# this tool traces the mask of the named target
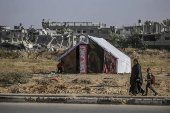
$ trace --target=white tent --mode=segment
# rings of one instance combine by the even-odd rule
[[[116,48],[104,39],[103,38],[99,38],[91,36],[89,36],[87,37],[76,45],[68,50],[68,51],[58,58],[56,59],[57,61],[63,58],[64,57],[74,49],[80,45],[83,44],[88,44],[89,42],[89,40],[91,40],[101,47],[102,48],[109,53],[114,57],[116,58],[116,73],[131,73],[131,61],[130,57],[129,57]]]
[[[130,57],[129,57],[116,48],[104,39],[102,38],[98,38],[91,36],[88,37],[91,39],[99,45],[105,50],[111,54],[115,57],[117,58],[117,73],[131,73],[131,61]]]

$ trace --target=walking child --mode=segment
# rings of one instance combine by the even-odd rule
[[[153,76],[150,68],[148,68],[147,71],[147,79],[144,80],[147,82],[146,88],[146,92],[144,96],[147,96],[148,92],[148,88],[149,88],[155,93],[154,96],[158,95],[158,94],[154,89],[152,86],[152,85],[151,81]]]

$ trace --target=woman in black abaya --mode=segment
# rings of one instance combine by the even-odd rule
[[[142,93],[142,96],[144,94],[144,90],[141,88],[143,81],[142,75],[141,68],[140,64],[139,64],[137,59],[135,59],[133,60],[134,66],[133,65],[132,70],[130,80],[130,86],[131,84],[129,93],[135,95],[139,93]]]

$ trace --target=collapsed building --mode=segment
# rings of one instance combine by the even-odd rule
[[[78,43],[88,35],[90,34],[90,35],[98,37],[105,37],[106,40],[109,39],[109,35],[111,31],[111,29],[110,28],[106,28],[106,24],[101,23],[83,22],[57,22],[45,21],[43,18],[42,23],[42,25],[43,29],[35,29],[33,25],[28,29],[24,29],[24,28],[21,23],[19,26],[14,26],[14,29],[10,29],[9,27],[5,26],[0,26],[0,42],[1,46],[6,47],[4,48],[8,47],[7,49],[11,50],[15,49],[9,45],[17,46],[16,45],[22,50],[22,49],[30,51],[43,50],[42,48],[47,48],[50,50],[67,49],[71,47],[72,47]],[[22,45],[21,47],[19,46]]]
[[[111,33],[111,29],[110,28],[106,28],[106,24],[102,23],[98,23],[86,22],[57,22],[45,21],[43,18],[42,22],[42,26],[44,29],[57,30],[68,28],[72,30],[73,37],[74,36],[82,35],[83,34],[85,36],[92,35],[90,36],[101,37],[105,37],[103,38],[108,39],[110,38],[109,35]]]
[[[42,50],[42,48],[47,48],[50,50],[66,49],[69,48],[74,45],[80,40],[84,38],[83,34],[76,37],[79,40],[73,40],[73,36],[72,35],[71,36],[69,30],[67,33],[67,29],[64,33],[60,34],[57,34],[54,30],[44,29],[35,29],[33,25],[28,29],[24,29],[21,23],[19,26],[14,26],[14,29],[10,29],[9,27],[5,26],[0,26],[0,46],[2,46],[6,48],[8,50],[15,50],[14,46],[17,46],[19,50],[26,50],[31,51]]]
[[[103,38],[106,40],[110,40],[110,35],[111,33],[115,33],[119,34],[124,37],[126,37],[126,35],[132,34],[132,30],[138,32],[143,44],[147,45],[151,47],[156,47],[169,48],[170,42],[170,26],[165,25],[162,23],[153,22],[147,21],[142,25],[140,19],[138,22],[139,25],[131,26],[125,26],[121,29],[116,28],[118,27],[111,26],[107,29],[106,24],[102,23],[82,22],[57,22],[45,21],[43,18],[42,23],[42,28],[44,29],[35,29],[33,25],[32,24],[30,28],[26,29],[25,30],[21,23],[19,26],[14,26],[14,29],[10,29],[10,27],[4,26],[0,26],[0,46],[4,47],[8,50],[24,50],[31,51],[44,50],[44,48],[47,48],[52,51],[62,49],[64,50],[70,48],[74,46],[82,40],[89,35],[92,36],[96,37]]]

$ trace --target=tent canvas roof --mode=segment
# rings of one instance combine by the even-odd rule
[[[88,44],[88,38],[94,41],[95,42],[105,50],[111,54],[118,59],[120,59],[122,61],[126,61],[127,63],[128,59],[131,59],[129,57],[116,48],[104,39],[103,38],[99,38],[91,36],[88,36],[88,37],[84,39],[78,43],[73,47],[71,48],[61,56],[55,60],[57,60],[57,61],[64,57],[65,56],[75,48],[79,45],[82,44]]]
[[[104,39],[102,38],[98,38],[91,36],[88,37],[91,39],[99,45],[105,50],[111,54],[118,59],[120,59],[122,61],[126,61],[127,63],[128,59],[131,59],[129,57],[116,48]]]
[[[81,44],[88,44],[88,38],[84,38],[84,39],[71,48],[66,52],[58,58],[55,60],[58,61],[69,53],[74,49]]]
[[[103,38],[99,38],[91,36],[89,36],[85,38],[73,47],[71,48],[61,56],[60,57],[56,59],[58,61],[69,53],[74,49],[81,44],[89,44],[89,39],[95,42],[96,43],[106,51],[116,58],[117,58],[117,68],[116,66],[117,73],[130,73],[131,71],[131,61],[130,57],[129,57],[116,48],[104,39]]]

